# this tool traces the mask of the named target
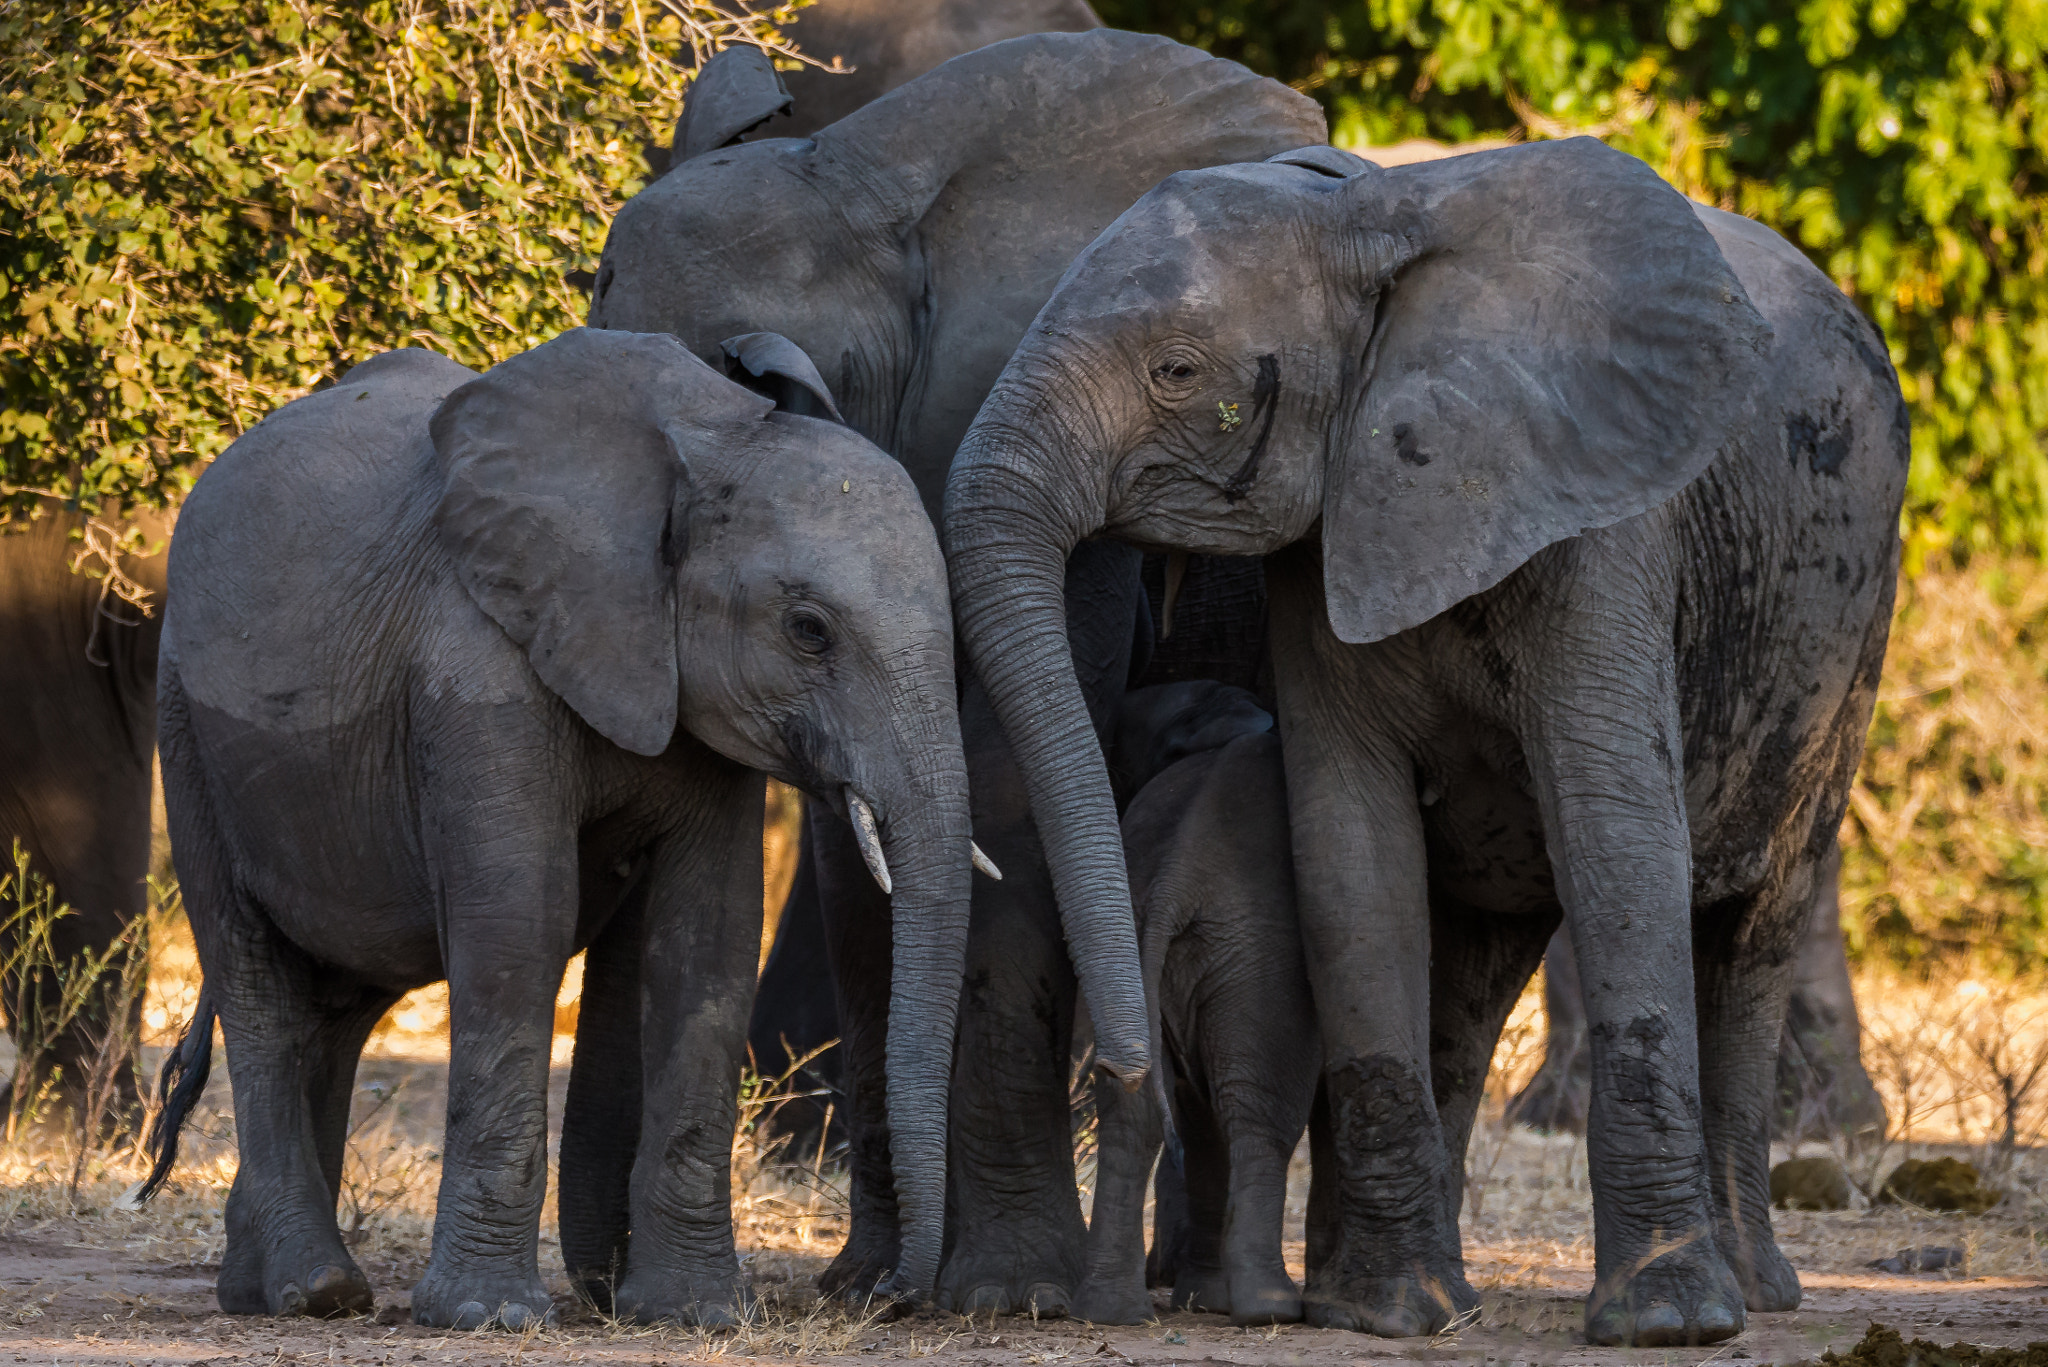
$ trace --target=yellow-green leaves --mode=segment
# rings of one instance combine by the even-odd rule
[[[432,0],[18,0],[0,7],[0,521],[38,489],[81,499],[173,500],[205,461],[267,412],[383,349],[422,345],[484,367],[583,320],[584,292],[565,277],[592,268],[613,210],[645,182],[643,147],[666,136],[695,57],[732,41],[754,41],[787,52],[773,26],[791,18],[796,4],[730,14],[703,0]]]

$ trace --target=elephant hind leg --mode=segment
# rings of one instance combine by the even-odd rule
[[[240,1163],[226,1208],[227,1244],[217,1285],[218,1302],[226,1313],[323,1315],[370,1311],[374,1303],[369,1283],[342,1243],[335,1218],[355,1066],[366,1035],[395,996],[337,979],[286,938],[239,886],[208,798],[205,777],[186,723],[183,695],[175,670],[167,661],[162,695],[164,783],[176,865],[208,992],[217,1012],[230,1058]]]

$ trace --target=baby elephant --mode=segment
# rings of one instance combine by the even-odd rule
[[[160,675],[162,766],[174,853],[204,973],[198,1015],[170,1064],[155,1183],[174,1160],[176,1130],[204,1082],[216,1015],[231,1056],[240,1166],[228,1199],[219,1302],[228,1313],[324,1314],[371,1309],[372,1289],[337,1233],[335,1214],[354,1073],[366,1034],[401,993],[442,978],[450,982],[451,1048],[444,1168],[429,1264],[411,1299],[415,1322],[460,1328],[537,1326],[553,1313],[535,1256],[547,1172],[546,1097],[554,1002],[567,958],[589,948],[559,1168],[564,1260],[587,1292],[629,1316],[729,1323],[744,1309],[728,1194],[729,1151],[760,930],[763,770],[853,821],[867,864],[895,902],[888,1110],[905,1233],[893,1291],[929,1288],[940,1243],[946,1084],[966,926],[970,839],[943,563],[915,490],[898,464],[835,420],[829,394],[794,346],[767,333],[732,339],[725,351],[776,400],[721,376],[670,337],[578,329],[479,375],[422,350],[379,356],[244,434],[197,482],[174,535]]]
[[[1122,826],[1149,1000],[1155,1019],[1154,1057],[1170,1075],[1187,1191],[1186,1232],[1172,1294],[1176,1306],[1229,1313],[1238,1325],[1300,1320],[1302,1296],[1285,1269],[1280,1245],[1288,1163],[1311,1113],[1322,1055],[1297,924],[1286,796],[1278,735],[1245,724],[1223,747],[1177,761],[1145,785],[1128,807]],[[1165,1128],[1157,1087],[1128,1094],[1114,1081],[1098,1086],[1099,1151],[1087,1277],[1073,1313],[1095,1323],[1136,1323],[1154,1317],[1146,1280],[1143,1216],[1146,1189]]]

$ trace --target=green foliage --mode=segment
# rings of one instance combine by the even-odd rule
[[[1551,137],[1590,132],[1643,157],[1690,195],[1759,218],[1801,245],[1884,329],[1916,421],[1909,498],[1909,568],[1945,546],[1961,556],[1997,546],[2048,550],[2048,228],[2048,92],[2041,70],[2048,6],[2038,0],[1689,0],[1660,3],[1546,0],[1098,0],[1106,21],[1164,32],[1288,80],[1326,102],[1339,144],[1383,144],[1407,138]]]
[[[488,365],[582,321],[586,299],[565,277],[594,263],[613,210],[646,181],[645,144],[666,140],[695,53],[743,40],[784,50],[772,25],[792,16],[794,3],[737,16],[691,0],[0,0],[0,519],[28,508],[37,489],[81,500],[173,501],[204,462],[265,413],[382,350],[426,346],[473,366]]]

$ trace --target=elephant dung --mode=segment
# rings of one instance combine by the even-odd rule
[[[1786,1160],[1774,1166],[1770,1173],[1770,1195],[1773,1204],[1784,1209],[1807,1210],[1840,1210],[1849,1208],[1851,1190],[1847,1175],[1832,1156],[1821,1155]]]
[[[1907,1204],[1934,1211],[1980,1214],[1998,1204],[2004,1198],[2002,1193],[1984,1184],[1978,1171],[1973,1165],[1951,1157],[1930,1160],[1907,1160],[1894,1169],[1884,1182],[1875,1199],[1878,1204]]]

